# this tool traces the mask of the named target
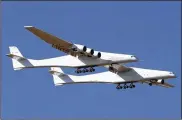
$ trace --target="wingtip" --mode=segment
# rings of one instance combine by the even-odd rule
[[[12,54],[6,54],[6,56],[11,57],[12,57]]]
[[[32,28],[34,26],[24,26],[24,28]]]

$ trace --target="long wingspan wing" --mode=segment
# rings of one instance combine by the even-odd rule
[[[59,47],[59,51],[60,50],[64,52],[67,53],[69,52],[69,48],[71,48],[73,44],[62,39],[52,35],[37,28],[32,26],[24,26],[26,29],[41,39],[48,43],[52,45],[52,47],[54,47],[58,49],[57,47]]]
[[[84,56],[82,55],[87,56],[88,56],[88,53],[80,51],[75,51],[74,48],[75,46],[79,47],[77,46],[81,46],[83,45],[75,44],[71,43],[66,41],[62,39],[52,35],[42,30],[32,26],[24,26],[26,29],[41,39],[46,42],[52,45],[52,47],[53,47],[65,53],[69,54],[73,56],[78,56],[76,55],[81,56],[79,55]]]

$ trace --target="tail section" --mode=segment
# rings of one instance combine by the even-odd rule
[[[52,74],[60,76],[59,75],[63,76],[61,75],[65,75],[63,71],[60,67],[50,67],[49,73],[50,72]]]
[[[61,68],[59,67],[50,67],[52,68],[48,71],[53,75],[53,79],[55,86],[63,85],[64,84],[73,82],[69,75],[65,74]]]
[[[19,50],[16,46],[10,46],[9,49],[11,54],[17,55],[18,56],[23,57],[23,56]]]
[[[9,48],[10,52],[11,53],[6,55],[11,58],[12,58],[12,61],[14,70],[19,70],[23,68],[24,66],[22,62],[26,60],[27,59],[23,57],[23,56],[17,47],[13,46],[10,46]]]
[[[17,47],[13,46],[9,46],[10,54],[7,54],[7,56],[17,60],[21,60],[25,59]]]

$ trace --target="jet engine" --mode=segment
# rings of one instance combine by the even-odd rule
[[[74,44],[73,51],[75,51],[86,52],[87,51],[87,47],[82,45],[76,44]]]
[[[94,56],[98,58],[102,57],[101,56],[101,53],[99,52],[94,52],[93,56]]]
[[[94,50],[89,48],[88,47],[86,52],[90,55],[92,56],[94,54]]]
[[[160,79],[156,81],[159,83],[164,84],[164,79]]]
[[[97,57],[100,58],[101,57],[101,53],[99,52],[98,51]]]
[[[79,53],[84,54],[90,57],[95,57],[100,58],[101,57],[101,53],[96,51],[93,50],[95,49],[87,48],[86,46],[78,44],[74,44],[72,48],[72,50],[76,52],[81,52]]]

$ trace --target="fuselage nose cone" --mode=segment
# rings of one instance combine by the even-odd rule
[[[170,76],[176,78],[176,76],[173,72],[169,72]]]
[[[131,55],[132,60],[138,61],[138,58],[136,56],[132,55]]]

